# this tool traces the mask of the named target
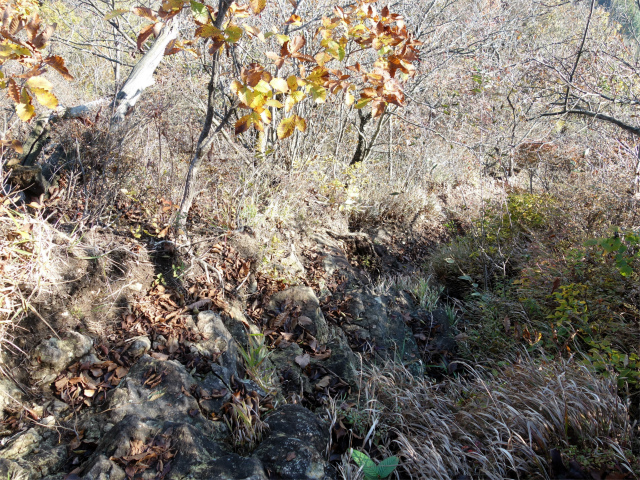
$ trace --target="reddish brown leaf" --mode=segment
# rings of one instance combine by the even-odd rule
[[[152,24],[145,26],[141,31],[137,39],[137,46],[139,50],[142,50],[142,46],[147,39],[153,34],[153,31],[155,24]]]
[[[20,89],[13,78],[11,78],[8,83],[8,95],[15,103],[19,103],[20,101]]]

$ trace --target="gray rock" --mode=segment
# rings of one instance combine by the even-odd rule
[[[291,276],[301,276],[301,277],[305,275],[305,269],[302,263],[298,257],[295,252],[295,248],[292,246],[291,252],[289,256],[281,260],[281,263],[284,268],[285,273]]]
[[[201,353],[210,358],[214,356],[218,358],[217,362],[225,367],[233,373],[244,367],[240,359],[237,343],[218,314],[211,311],[203,311],[198,314],[197,319],[197,326],[204,339],[197,347]]]
[[[261,333],[260,329],[251,322],[246,317],[238,307],[233,305],[228,309],[221,316],[223,323],[237,343],[246,347],[249,342],[249,335],[259,334]]]
[[[83,480],[124,480],[126,476],[125,472],[114,462],[110,460],[104,455],[99,455],[90,468],[83,476]]]
[[[4,458],[10,460],[14,460],[21,459],[30,454],[35,450],[36,450],[42,441],[42,438],[35,428],[31,428],[17,437],[6,447],[0,452],[0,458]]]
[[[322,260],[323,268],[330,277],[336,272],[344,273],[350,278],[354,277],[353,269],[344,252],[339,242],[335,240],[327,235],[319,233],[316,233],[311,236],[311,239],[317,246],[322,256]]]
[[[325,367],[337,375],[354,389],[358,389],[358,377],[357,372],[359,367],[359,363],[356,357],[350,347],[347,339],[343,331],[339,328],[331,328],[331,339],[327,344],[327,348],[331,349],[331,356],[324,360],[317,362]]]
[[[238,480],[262,480],[267,478],[263,468],[259,461],[244,458],[227,450],[222,444],[218,443],[207,437],[202,435],[200,431],[189,425],[181,425],[172,429],[171,437],[173,445],[177,446],[177,451],[173,467],[166,480],[181,480],[185,478],[197,480],[219,479]]]
[[[15,480],[30,480],[31,476],[30,472],[22,467],[17,463],[8,459],[0,458],[0,478],[4,479]]]
[[[292,343],[285,348],[280,348],[273,350],[269,358],[274,367],[274,373],[276,377],[284,377],[286,373],[287,381],[292,383],[286,387],[289,392],[294,389],[298,392],[302,389],[307,395],[313,392],[308,377],[304,375],[299,365],[295,362],[295,358],[304,353],[301,347],[296,343]]]
[[[69,405],[57,399],[53,399],[47,406],[47,410],[56,417],[60,417],[63,413],[69,409]]]
[[[287,301],[291,301],[294,306],[300,307],[300,314],[311,319],[313,323],[311,326],[307,327],[320,344],[325,344],[328,340],[328,326],[320,307],[318,299],[313,291],[310,287],[298,286],[283,290],[273,295],[269,301],[268,308],[273,311],[279,311]]]
[[[202,408],[203,412],[209,415],[213,413],[218,413],[223,405],[231,399],[231,392],[223,380],[213,373],[208,373],[202,382],[200,382],[196,388],[196,392],[198,393],[200,407]]]
[[[151,348],[151,343],[150,339],[146,336],[142,336],[135,339],[131,344],[127,352],[132,358],[137,358],[143,355],[148,352]]]
[[[77,332],[69,332],[67,337],[62,340],[54,337],[44,340],[34,349],[33,357],[37,362],[33,364],[34,370],[32,373],[32,378],[37,381],[43,381],[52,376],[54,377],[75,361],[88,354],[93,344],[91,338]]]
[[[0,377],[0,418],[4,418],[3,412],[5,408],[9,407],[14,401],[11,397],[17,401],[21,401],[22,395],[21,391],[17,387],[14,382],[9,379],[4,377]]]
[[[284,479],[301,480],[323,480],[328,472],[328,466],[323,454],[329,440],[329,432],[327,426],[322,422],[310,411],[299,405],[284,405],[264,420],[269,426],[269,433],[253,454],[259,458],[267,469]]]
[[[387,297],[376,296],[356,290],[349,291],[350,300],[349,309],[353,319],[351,325],[347,325],[342,328],[364,344],[363,350],[371,350],[381,359],[392,359],[408,365],[414,364],[419,367],[420,353],[412,332],[402,319],[403,310],[398,310]]]
[[[61,445],[54,448],[43,448],[40,452],[33,454],[19,462],[22,465],[31,472],[32,478],[39,479],[47,475],[57,472],[65,463],[67,456],[67,449],[66,445]]]
[[[197,402],[194,397],[188,394],[195,382],[184,366],[174,361],[160,361],[152,358],[147,355],[143,355],[116,388],[108,403],[109,419],[110,423],[117,423],[129,415],[135,415],[141,419],[156,419],[164,421],[186,421],[193,423],[203,421]],[[153,373],[162,375],[162,380],[160,384],[154,387],[144,383]]]

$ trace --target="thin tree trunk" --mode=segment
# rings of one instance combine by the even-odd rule
[[[185,230],[188,213],[191,207],[196,194],[196,185],[199,168],[203,158],[203,154],[210,146],[216,133],[223,129],[234,111],[233,107],[229,108],[224,117],[219,123],[212,136],[208,139],[213,122],[214,106],[214,93],[216,89],[216,85],[219,53],[217,52],[213,55],[211,67],[211,76],[208,86],[207,107],[205,119],[203,125],[194,154],[191,161],[185,182],[181,204],[179,209],[176,214],[175,223],[178,231]],[[231,0],[219,0],[219,6],[218,13],[214,23],[217,28],[221,27],[227,12],[231,4]]]
[[[354,165],[363,161],[365,156],[366,146],[366,142],[365,127],[372,117],[371,113],[363,114],[362,110],[358,110],[359,123],[358,130],[358,142],[353,156],[350,162],[350,165]]]

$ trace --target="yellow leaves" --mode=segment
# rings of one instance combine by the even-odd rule
[[[290,88],[287,81],[281,78],[273,78],[270,83],[271,87],[272,87],[276,90],[282,93],[286,93],[288,92]],[[296,85],[297,87],[297,82]]]
[[[16,59],[23,56],[29,56],[31,53],[29,49],[25,47],[16,44],[7,40],[3,40],[5,41],[0,42],[0,59]]]
[[[26,89],[22,89],[20,101],[16,106],[16,112],[18,116],[22,121],[26,122],[30,120],[35,114],[35,110],[31,102],[31,97],[28,93]]]
[[[298,84],[298,80],[296,76],[294,75],[292,75],[287,78],[287,84],[290,90],[294,91],[297,90]]]
[[[363,108],[371,102],[373,100],[370,98],[366,98],[362,97],[364,98],[360,98],[353,108],[357,109],[361,109]]]
[[[345,102],[346,106],[350,106],[354,104],[355,98],[351,93],[347,92],[345,95]]]
[[[254,91],[263,95],[267,95],[271,92],[271,88],[270,84],[263,80],[260,80],[254,87]]]
[[[32,77],[27,80],[26,85],[31,91],[33,93],[40,104],[50,109],[55,109],[58,105],[58,100],[52,92],[53,88],[52,84],[46,79],[44,77],[36,76],[37,77]]]
[[[47,91],[51,91],[53,87],[49,81],[43,77],[38,76],[36,77],[31,77],[26,83],[27,87],[31,89],[42,89]]]
[[[315,85],[309,87],[309,92],[316,103],[325,103],[326,101],[327,96],[327,92],[325,88],[321,86]]]
[[[254,14],[259,14],[265,9],[266,5],[266,0],[250,0],[250,6]]]
[[[279,139],[284,139],[292,135],[296,128],[297,129],[302,132],[306,131],[307,125],[305,120],[297,115],[293,115],[293,116],[283,119],[280,123],[277,129],[277,134]]]
[[[31,90],[34,94],[39,103],[47,108],[52,109],[57,108],[58,104],[58,100],[52,92],[43,89],[37,88],[31,88]]]
[[[285,103],[285,112],[290,112],[296,104],[303,100],[305,96],[304,92],[300,91],[294,91],[296,92],[291,92],[289,96],[286,98]]]
[[[326,63],[333,59],[333,57],[325,52],[323,51],[322,51],[317,54],[314,57],[318,65],[322,66]]]

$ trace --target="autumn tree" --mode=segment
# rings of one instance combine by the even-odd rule
[[[253,0],[247,4],[221,0],[213,6],[194,1],[172,0],[163,3],[156,11],[139,7],[131,11],[151,21],[139,34],[137,44],[141,45],[155,32],[159,36],[135,68],[116,99],[114,123],[120,122],[145,88],[153,82],[152,76],[163,55],[178,53],[198,41],[208,46],[210,79],[207,88],[207,108],[203,125],[188,173],[178,217],[178,224],[184,225],[195,194],[195,184],[204,153],[213,140],[213,134],[220,132],[233,117],[236,136],[255,128],[260,142],[288,139],[296,132],[305,133],[308,120],[301,112],[301,106],[309,103],[319,105],[331,101],[359,110],[364,109],[368,112],[360,117],[378,119],[392,106],[401,107],[405,105],[404,85],[415,73],[414,63],[419,61],[419,42],[408,30],[404,18],[387,7],[375,8],[376,1],[362,0],[346,8],[338,6],[315,22],[305,22],[298,13],[301,2],[292,1],[289,19],[267,30],[261,29],[252,21],[267,8],[266,0]],[[193,25],[193,40],[178,40],[176,24],[183,21]],[[236,60],[241,50],[256,52],[258,57],[243,66]],[[231,60],[223,70],[223,54]],[[215,119],[215,112],[225,111],[221,118]],[[115,11],[108,15],[112,18],[125,11]]]

